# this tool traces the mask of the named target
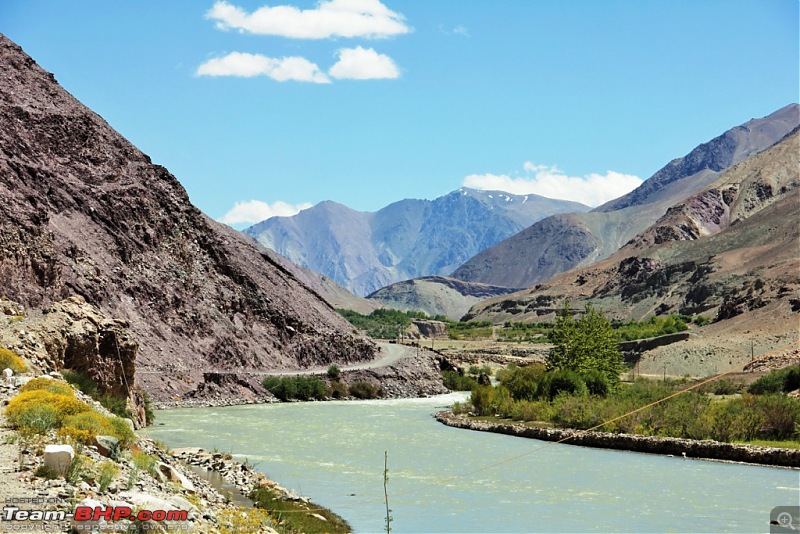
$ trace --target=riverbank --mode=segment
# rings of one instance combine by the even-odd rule
[[[63,474],[45,468],[45,445],[64,443],[53,431],[41,436],[12,429],[2,408],[0,415],[0,500],[7,511],[11,507],[33,515],[28,519],[4,519],[0,526],[0,532],[35,529],[59,531],[97,529],[104,531],[127,529],[130,520],[108,521],[104,518],[85,520],[68,515],[78,506],[135,510],[163,511],[181,519],[141,520],[143,529],[212,533],[250,532],[268,534],[280,531],[315,531],[348,532],[351,528],[341,517],[271,480],[249,463],[235,461],[229,453],[209,452],[199,448],[168,449],[164,444],[147,436],[144,428],[129,449],[106,450],[99,446],[76,444],[70,455],[70,465]],[[19,385],[1,383],[0,388],[0,406],[4,406],[19,393]],[[99,414],[111,415],[100,405],[76,389],[75,398],[91,404]],[[38,520],[35,514],[42,514],[43,520]]]
[[[800,468],[800,449],[775,448],[719,442],[711,440],[695,440],[679,438],[659,437],[551,428],[539,428],[517,423],[500,423],[476,420],[463,415],[456,415],[449,411],[439,411],[434,416],[436,420],[451,427],[486,432],[491,432],[552,442],[563,442],[567,444],[598,448],[613,449],[645,453],[704,459],[756,464],[779,467]]]

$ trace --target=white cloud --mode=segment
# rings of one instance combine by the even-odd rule
[[[254,224],[275,216],[292,216],[305,209],[312,207],[311,203],[302,203],[294,205],[289,204],[282,201],[277,201],[272,204],[257,200],[249,200],[251,201],[236,202],[233,208],[220,218],[217,221],[230,225],[247,224]]]
[[[469,30],[463,25],[457,25],[451,29],[439,23],[439,31],[446,36],[455,35],[466,37],[470,37]]]
[[[281,82],[288,81],[296,81],[318,83],[330,83],[330,79],[321,71],[317,65],[301,57],[272,58],[258,54],[233,52],[224,57],[211,59],[200,65],[196,71],[196,75],[207,76],[224,76],[251,77],[264,75]]]
[[[371,79],[394,79],[400,76],[399,69],[389,56],[377,53],[374,49],[359,47],[339,50],[339,61],[333,65],[329,71],[330,76],[339,79],[356,79],[360,80]]]
[[[401,14],[391,11],[378,0],[338,0],[320,1],[314,9],[302,10],[290,5],[270,6],[266,5],[250,13],[226,1],[217,1],[206,14],[206,18],[216,21],[217,29],[236,29],[242,32],[305,39],[319,39],[335,37],[347,37],[382,38],[409,33],[410,29],[404,22],[404,18]]]
[[[525,162],[524,169],[529,175],[523,178],[513,178],[506,175],[483,174],[466,176],[463,182],[463,186],[484,190],[499,190],[514,194],[535,194],[551,198],[576,201],[594,207],[623,195],[638,187],[643,181],[637,176],[624,174],[614,171],[608,171],[604,174],[593,173],[580,177],[569,176],[555,166],[536,165],[530,162]]]

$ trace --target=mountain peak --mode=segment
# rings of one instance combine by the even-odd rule
[[[365,295],[393,282],[428,275],[445,275],[469,257],[511,235],[545,216],[568,211],[587,211],[588,207],[565,201],[548,199],[534,195],[519,196],[500,191],[480,191],[464,187],[433,200],[408,199],[395,202],[376,212],[368,213],[329,209],[332,204],[318,205],[291,218],[270,219],[244,230],[263,244],[298,264],[325,275],[359,295]]]

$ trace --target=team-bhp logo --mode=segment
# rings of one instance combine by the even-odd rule
[[[143,523],[153,522],[160,523],[165,521],[172,522],[183,522],[188,520],[188,510],[148,510],[134,509],[128,506],[77,506],[73,512],[58,510],[22,509],[17,506],[5,505],[1,516],[4,530],[34,530],[33,526],[46,527],[46,523],[34,526],[34,522],[61,522],[72,521],[74,529],[81,530],[81,523],[85,523],[87,527],[91,527],[92,523],[103,522],[113,523],[118,521],[119,528],[113,530],[127,530],[126,526],[134,527],[134,522]],[[176,523],[159,525],[159,529],[163,530],[180,529],[183,525]]]

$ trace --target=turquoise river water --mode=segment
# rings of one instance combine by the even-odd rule
[[[769,532],[769,513],[774,506],[800,504],[800,471],[586,448],[447,427],[435,421],[430,415],[464,397],[456,394],[423,399],[297,403],[169,410],[157,412],[157,425],[148,429],[147,434],[173,447],[194,446],[234,453],[236,459],[248,458],[269,477],[345,517],[357,532],[380,532],[384,529],[383,478],[384,450],[389,452],[389,501],[392,512],[392,532]]]

